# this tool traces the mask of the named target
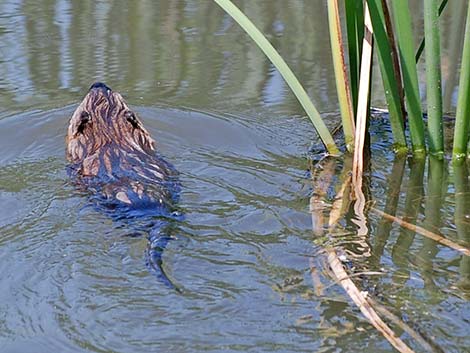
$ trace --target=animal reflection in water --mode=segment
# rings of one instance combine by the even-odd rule
[[[168,278],[162,267],[162,253],[171,236],[172,225],[178,217],[175,207],[180,187],[176,171],[173,166],[160,157],[156,151],[155,142],[136,115],[128,106],[120,94],[113,91],[103,83],[95,83],[91,87],[81,103],[71,117],[66,138],[66,155],[70,163],[69,168],[70,173],[79,187],[90,191],[91,198],[99,209],[117,220],[125,220],[130,225],[134,225],[137,231],[143,228],[148,232],[149,241],[146,253],[146,261],[149,268],[157,277],[169,287],[177,289]]]

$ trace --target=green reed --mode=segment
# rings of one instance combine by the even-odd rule
[[[364,36],[364,15],[365,5],[369,8],[373,30],[374,41],[394,138],[393,144],[396,152],[409,151],[405,132],[408,125],[413,155],[417,157],[423,156],[427,149],[438,158],[442,158],[444,152],[441,76],[440,35],[439,17],[449,0],[423,0],[424,16],[424,38],[415,56],[413,28],[413,15],[410,11],[409,0],[395,0],[388,2],[384,0],[328,0],[329,28],[336,82],[346,147],[352,151],[355,132],[354,114],[358,111],[358,98],[362,49],[362,43]],[[242,27],[268,57],[281,74],[308,115],[330,154],[337,155],[339,151],[320,115],[296,77],[280,55],[249,19],[229,0],[213,0],[220,6]],[[463,49],[456,122],[454,134],[453,159],[458,160],[470,155],[469,135],[470,131],[470,48],[470,5],[469,3]],[[423,108],[418,85],[417,62],[424,47],[425,52],[427,114],[427,130],[423,118]],[[393,24],[390,16],[387,3],[391,4],[393,11]],[[345,26],[340,21],[343,17],[340,11],[344,11]],[[348,60],[346,65],[345,55],[346,51]],[[345,34],[341,33],[344,26]],[[342,3],[345,7],[338,7]]]
[[[414,52],[414,39],[412,31],[412,23],[408,0],[395,0],[391,2],[394,13],[395,26],[398,40],[398,44],[403,80],[410,131],[411,141],[414,155],[424,155],[426,150],[425,143],[425,132],[423,120],[418,82],[418,78]]]
[[[245,31],[250,36],[278,70],[308,115],[326,148],[330,155],[339,155],[339,151],[328,129],[324,123],[318,111],[308,96],[306,92],[292,71],[276,50],[254,24],[229,0],[214,0],[217,4],[229,14]]]
[[[455,127],[454,133],[453,156],[453,160],[460,160],[464,158],[466,154],[470,156],[470,151],[467,150],[467,146],[469,138],[470,112],[470,3],[468,7],[465,31],[460,78]]]
[[[391,125],[394,137],[394,147],[397,152],[402,152],[407,149],[404,126],[404,118],[402,108],[400,92],[400,88],[397,82],[392,55],[392,44],[388,36],[383,8],[381,0],[366,0],[369,6],[372,24],[374,29],[374,37],[377,48],[380,67],[390,118]]]
[[[428,140],[430,152],[435,155],[442,157],[444,152],[443,125],[442,120],[442,101],[441,78],[440,41],[439,19],[438,10],[438,0],[423,0],[424,16],[424,25],[426,46],[425,49],[426,73],[427,101],[428,123],[427,127],[428,133]]]
[[[415,56],[415,59],[416,63],[418,62],[425,47],[425,39],[424,37],[421,41]],[[442,0],[442,1],[439,7],[439,16],[441,15],[446,6],[448,2],[448,0]]]
[[[362,43],[364,35],[364,6],[363,1],[351,0],[345,0],[345,12],[347,36],[348,48],[349,67],[351,88],[353,107],[353,111],[357,113],[358,96],[362,49]]]

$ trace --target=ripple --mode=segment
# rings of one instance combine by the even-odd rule
[[[4,334],[25,339],[9,346],[17,350],[34,337],[46,336],[52,332],[60,332],[55,339],[38,341],[43,345],[72,351],[79,348],[95,351],[111,350],[120,351],[137,350],[152,346],[170,347],[186,334],[196,345],[216,347],[222,338],[235,345],[234,334],[245,332],[247,327],[272,327],[270,308],[279,300],[272,288],[273,281],[283,283],[283,274],[264,270],[259,262],[270,248],[281,254],[287,236],[301,237],[309,228],[309,217],[305,206],[296,202],[301,191],[298,181],[306,173],[292,167],[293,151],[272,148],[273,131],[259,125],[202,112],[153,107],[136,107],[137,111],[150,131],[157,139],[160,151],[180,169],[183,186],[181,206],[186,218],[179,225],[175,240],[170,243],[164,254],[164,264],[168,273],[184,290],[182,296],[158,284],[148,272],[144,265],[145,237],[131,238],[126,236],[133,227],[132,222],[117,223],[90,207],[86,207],[86,197],[69,185],[64,170],[63,139],[67,118],[74,107],[67,107],[61,110],[28,112],[0,119],[1,131],[17,131],[25,127],[21,134],[3,134],[0,139],[7,152],[0,161],[0,201],[13,209],[0,218],[1,231],[0,250],[4,256],[0,266],[9,276],[3,276],[2,284],[10,289],[2,296],[8,306]],[[294,253],[290,253],[287,263],[300,271],[304,270],[306,260],[298,261]],[[14,296],[16,301],[7,300],[6,295]],[[281,315],[275,325],[282,327]],[[226,321],[223,329],[218,326],[221,321]],[[266,317],[253,322],[254,317]],[[235,318],[227,322],[227,316]]]
[[[180,170],[183,187],[179,205],[185,217],[174,226],[174,237],[163,254],[164,269],[183,291],[181,295],[157,282],[145,267],[144,253],[147,245],[145,234],[129,238],[128,234],[143,233],[143,225],[130,219],[115,221],[90,205],[86,196],[69,183],[65,171],[63,137],[67,118],[74,107],[59,110],[29,112],[0,119],[0,144],[5,144],[5,153],[0,161],[0,201],[7,209],[0,217],[0,271],[5,274],[0,283],[5,290],[0,295],[0,338],[11,351],[20,350],[37,338],[38,347],[51,347],[61,351],[107,351],[126,352],[187,346],[216,351],[221,349],[242,350],[258,349],[303,350],[303,343],[316,344],[324,339],[323,348],[340,344],[337,337],[354,347],[365,337],[349,328],[362,323],[359,314],[352,309],[338,287],[329,286],[319,298],[313,294],[309,263],[324,245],[343,246],[356,269],[392,268],[380,281],[366,280],[364,287],[391,294],[386,300],[391,306],[399,306],[403,297],[410,297],[410,289],[417,293],[403,310],[412,311],[420,299],[423,311],[429,310],[422,324],[437,334],[441,326],[432,323],[444,320],[446,326],[459,314],[451,314],[457,308],[465,308],[464,302],[455,298],[466,294],[451,285],[457,282],[464,286],[465,264],[450,251],[441,251],[432,263],[425,254],[436,249],[420,239],[409,249],[416,254],[412,259],[395,255],[382,239],[388,226],[373,214],[369,218],[371,234],[378,234],[376,238],[366,239],[354,233],[355,225],[345,222],[343,231],[333,238],[313,239],[308,205],[310,188],[301,151],[307,147],[300,143],[286,148],[273,142],[284,131],[276,124],[250,123],[249,119],[171,107],[135,107],[147,128],[158,141],[158,149]],[[388,170],[374,167],[371,186],[380,208],[387,204]],[[439,311],[428,308],[436,300],[448,305],[448,316],[438,319]],[[406,246],[397,233],[391,228],[390,247]],[[388,158],[387,151],[377,147],[379,166]],[[445,230],[452,238],[459,229],[447,221]],[[455,209],[455,202],[449,197],[443,209],[450,213]],[[408,276],[406,288],[399,285],[399,276]],[[15,132],[23,128],[25,133],[8,135],[3,127]],[[371,239],[377,241],[370,257]],[[368,338],[372,342],[382,342],[380,337]],[[455,333],[463,337],[464,327]],[[285,342],[290,337],[299,344]],[[440,271],[431,271],[433,263]]]

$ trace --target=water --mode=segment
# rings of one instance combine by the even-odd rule
[[[2,1],[0,2],[0,253],[0,352],[181,352],[195,351],[312,352],[393,352],[393,348],[367,322],[343,292],[328,276],[323,248],[340,243],[357,269],[383,272],[379,275],[366,275],[356,283],[411,326],[449,353],[465,351],[469,344],[469,260],[457,252],[384,220],[374,212],[368,213],[370,235],[365,239],[357,237],[352,213],[341,224],[342,230],[333,237],[315,235],[309,205],[313,187],[306,157],[312,142],[317,142],[313,128],[279,75],[246,36],[212,1],[41,1]],[[155,139],[162,154],[180,171],[183,188],[179,205],[186,218],[175,225],[174,236],[164,253],[164,266],[171,279],[184,290],[181,294],[160,284],[145,267],[146,236],[132,237],[132,222],[117,222],[90,207],[86,196],[72,185],[66,174],[64,137],[69,117],[93,81],[103,81],[124,95]],[[367,191],[377,207],[469,246],[466,208],[469,188],[465,170],[452,170],[430,161],[424,166],[393,159],[388,132],[374,136],[373,161]],[[273,2],[265,0],[239,2],[286,58],[332,128],[339,120],[328,41],[325,6],[322,1]],[[342,161],[337,162],[333,179],[341,182]],[[383,119],[374,121],[374,131],[388,130]],[[417,351],[421,350],[406,333],[401,337]],[[334,186],[327,192],[328,203],[333,203]],[[420,2],[413,2],[414,13],[420,13]],[[373,105],[384,105],[378,95]],[[453,21],[444,19],[446,31]]]

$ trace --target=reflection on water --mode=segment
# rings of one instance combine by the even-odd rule
[[[369,230],[367,236],[358,235],[358,227],[354,225],[356,218],[352,203],[343,208],[342,213],[346,215],[345,219],[330,220],[329,232],[325,235],[317,223],[328,224],[328,219],[322,219],[323,208],[317,206],[318,196],[330,198],[331,214],[338,212],[338,200],[347,200],[348,191],[342,192],[341,184],[348,180],[348,175],[340,173],[333,174],[344,162],[335,160],[323,162],[315,171],[314,178],[315,192],[312,198],[312,208],[315,224],[316,244],[325,249],[332,246],[337,249],[342,249],[345,263],[357,278],[354,282],[389,308],[405,322],[413,327],[420,336],[434,347],[432,351],[462,351],[461,342],[465,341],[470,327],[468,323],[470,290],[470,249],[469,216],[470,189],[467,165],[448,167],[447,162],[431,158],[426,161],[419,161],[396,156],[390,161],[390,154],[382,148],[376,148],[372,151],[373,159],[368,173],[367,206],[367,226]],[[383,134],[390,128],[381,119],[372,123],[372,131],[382,138],[391,137]],[[435,241],[443,235],[443,240]]]
[[[468,345],[469,258],[371,212],[368,216],[369,236],[357,238],[353,212],[341,221],[341,233],[334,238],[313,236],[309,200],[313,189],[305,158],[315,132],[278,74],[246,35],[211,0],[131,1],[7,0],[0,2],[0,266],[0,352],[253,351],[259,352],[356,351],[392,352],[392,348],[369,325],[322,269],[322,250],[326,243],[340,244],[352,258],[352,267],[384,273],[361,278],[363,287],[415,329],[447,351],[464,351]],[[89,207],[86,196],[72,186],[65,173],[64,138],[68,118],[91,83],[100,79],[126,96],[157,141],[161,151],[180,171],[183,187],[180,204],[186,216],[175,228],[176,240],[170,243],[164,254],[165,271],[185,290],[181,295],[156,283],[144,265],[145,238],[131,238],[126,223],[119,223]],[[468,246],[468,170],[463,167],[450,169],[436,161],[422,162],[396,159],[388,152],[390,135],[372,135],[374,149],[365,192],[377,209],[446,236],[456,243]],[[258,0],[237,2],[261,28],[292,67],[332,127],[339,120],[328,41],[324,1],[280,1]],[[332,185],[325,185],[325,197],[332,199],[349,168],[337,160],[328,167],[335,172]],[[422,1],[412,1],[413,13],[421,13]],[[443,51],[447,59],[455,57],[447,41]],[[375,131],[388,130],[382,120],[377,120]],[[444,16],[445,31],[450,31],[453,21]]]
[[[2,42],[0,49],[0,89],[5,92],[0,99],[4,102],[33,106],[58,96],[64,101],[73,102],[77,94],[96,80],[107,82],[114,88],[124,88],[143,103],[159,101],[180,102],[200,107],[221,106],[225,109],[232,104],[252,105],[260,99],[296,106],[294,99],[260,51],[227,15],[212,1],[103,1],[91,2],[59,0],[55,1],[26,1],[5,1],[0,4],[1,13],[6,14],[0,18],[0,35]],[[308,73],[302,80],[319,102],[330,103],[329,95],[334,94],[333,85],[325,76],[330,67],[329,52],[321,49],[328,45],[326,28],[314,24],[324,20],[327,11],[320,1],[290,2],[246,1],[242,6],[257,22],[297,71]],[[308,31],[312,36],[298,36],[300,31]],[[319,81],[323,83],[321,90],[316,89]],[[318,60],[328,66],[318,65]]]
[[[310,227],[309,216],[302,201],[308,194],[297,181],[305,176],[302,149],[289,140],[290,151],[273,145],[272,136],[279,133],[276,127],[269,129],[241,120],[235,121],[191,111],[154,108],[136,108],[153,135],[157,136],[163,152],[181,172],[184,189],[181,202],[186,218],[178,227],[177,240],[170,243],[164,255],[166,270],[185,290],[182,295],[158,284],[144,266],[145,238],[126,238],[127,228],[88,207],[86,199],[69,184],[64,171],[63,136],[56,131],[62,130],[72,109],[68,108],[61,111],[49,111],[35,115],[19,115],[2,120],[2,141],[7,132],[20,130],[31,119],[38,122],[28,127],[18,148],[25,150],[40,136],[48,142],[28,157],[16,158],[15,152],[6,152],[0,174],[2,204],[16,206],[18,211],[2,218],[0,248],[4,290],[0,295],[3,318],[2,340],[10,351],[21,350],[35,340],[47,347],[59,347],[61,351],[86,349],[94,351],[136,351],[148,346],[166,351],[176,347],[182,350],[220,350],[225,346],[243,350],[247,347],[285,347],[290,351],[302,346],[289,341],[292,321],[283,319],[291,315],[295,318],[311,314],[311,302],[294,294],[307,292],[305,260],[313,246],[308,235]],[[296,309],[272,288],[293,277],[301,279],[299,285],[291,289]],[[281,334],[273,338],[273,329]],[[57,129],[49,126],[62,125]]]
[[[63,103],[73,103],[86,86],[97,80],[109,83],[113,88],[125,91],[143,104],[162,101],[206,108],[210,107],[237,110],[262,103],[278,105],[276,112],[302,112],[286,85],[245,33],[211,0],[144,1],[100,1],[92,2],[61,0],[5,0],[0,3],[0,102],[2,107],[21,110],[25,107],[50,106],[59,106]],[[322,1],[273,2],[268,0],[239,1],[242,8],[264,32],[300,78],[313,100],[325,111],[337,110],[329,47],[325,7]],[[449,78],[450,86],[446,86],[446,101],[450,109],[455,105],[454,90],[460,39],[443,42],[444,79]],[[464,5],[465,1],[450,5],[443,15],[445,34],[460,36],[459,20],[452,20]],[[411,1],[413,13],[422,13],[420,1]],[[380,92],[380,80],[375,80],[375,90]],[[421,28],[417,25],[417,38],[421,38]],[[377,103],[383,104],[383,99],[377,96]]]

